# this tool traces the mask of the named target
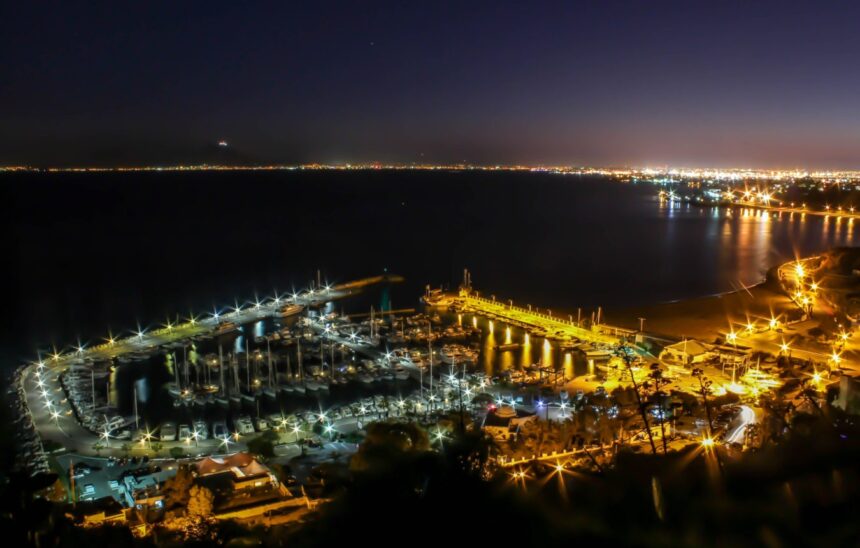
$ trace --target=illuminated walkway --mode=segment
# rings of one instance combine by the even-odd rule
[[[439,295],[427,299],[429,304],[445,306],[451,306],[459,312],[468,312],[477,314],[506,323],[549,338],[572,342],[576,340],[613,345],[620,343],[620,337],[596,330],[588,329],[579,326],[571,319],[567,319],[514,305],[512,301],[505,303],[493,299],[489,299],[478,296],[473,291],[461,289],[458,295]]]
[[[225,333],[235,330],[238,326],[271,317],[290,316],[301,313],[305,308],[320,306],[324,303],[345,298],[359,292],[365,287],[388,280],[399,281],[393,276],[377,276],[324,288],[308,290],[285,298],[276,297],[263,302],[258,301],[242,306],[237,306],[232,310],[223,314],[215,313],[203,319],[191,318],[183,323],[169,323],[159,328],[146,331],[142,330],[123,338],[109,337],[103,344],[73,349],[70,353],[54,353],[47,362],[49,366],[65,365],[69,363],[79,363],[85,359],[102,360],[113,358],[127,353],[151,350],[155,347],[172,343],[196,336]]]

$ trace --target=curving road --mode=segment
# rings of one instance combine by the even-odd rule
[[[750,406],[743,405],[737,418],[741,423],[726,435],[726,443],[736,443],[743,444],[746,430],[749,425],[757,422],[757,416],[755,411]]]

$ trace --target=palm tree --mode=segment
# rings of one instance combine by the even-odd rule
[[[100,441],[97,441],[93,443],[91,447],[95,451],[97,456],[100,456],[100,451],[105,448],[104,444]]]
[[[664,451],[664,455],[668,453],[665,428],[665,398],[666,394],[662,390],[663,387],[669,384],[670,380],[662,378],[662,373],[659,368],[659,364],[654,363],[651,367],[650,379],[649,384],[653,387],[654,391],[652,398],[657,400],[660,411],[660,423],[662,444]]]
[[[713,425],[710,405],[707,398],[707,394],[709,393],[712,382],[711,380],[704,377],[704,371],[700,368],[694,368],[691,374],[699,380],[700,387],[700,391],[706,411],[706,415],[708,420],[708,437],[710,437],[713,430]]]
[[[642,395],[640,392],[640,386],[637,382],[632,368],[633,358],[626,346],[620,345],[616,353],[622,360],[631,379],[633,385],[638,407],[639,413],[644,423],[649,442],[652,449],[652,454],[657,454],[657,450],[653,438],[647,414],[647,403],[643,401]]]

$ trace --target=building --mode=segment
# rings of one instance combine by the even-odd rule
[[[506,406],[502,406],[497,409],[491,411],[487,413],[482,424],[482,430],[497,440],[504,441],[514,438],[523,424],[537,419],[536,415],[522,411],[517,411],[512,407]]]
[[[659,355],[659,359],[663,362],[672,365],[682,365],[686,367],[705,362],[715,357],[715,355],[710,346],[695,340],[688,340],[684,340],[665,347]]]
[[[116,499],[110,496],[88,501],[83,501],[76,504],[72,510],[70,515],[84,526],[96,526],[113,523],[120,524],[125,524],[127,520],[126,511]]]
[[[307,509],[310,505],[306,496],[296,497],[284,486],[268,468],[247,453],[238,453],[223,457],[207,457],[195,462],[196,475],[195,484],[209,489],[214,496],[213,516],[218,519],[262,520],[274,514],[291,512],[302,508]]]
[[[163,509],[163,496],[160,492],[161,487],[167,479],[175,475],[176,471],[172,467],[165,470],[151,469],[124,475],[120,479],[120,487],[117,493],[122,503],[129,507],[140,509]]]

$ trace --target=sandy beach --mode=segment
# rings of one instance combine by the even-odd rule
[[[726,333],[733,324],[735,329],[750,322],[761,324],[767,322],[773,317],[783,320],[788,317],[797,317],[800,313],[797,307],[779,288],[778,283],[769,279],[757,285],[744,290],[717,295],[645,306],[606,310],[605,323],[633,329],[639,329],[639,318],[645,318],[644,327],[646,332],[657,336],[664,335],[670,338],[695,338],[712,343],[720,333]]]

